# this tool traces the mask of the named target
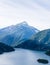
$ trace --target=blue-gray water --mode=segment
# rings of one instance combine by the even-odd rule
[[[50,61],[50,57],[44,54],[44,52],[37,51],[33,51],[21,49],[16,49],[16,51],[8,53],[3,53],[5,54],[0,55],[0,65],[44,65],[44,64],[39,63],[38,64],[37,59],[42,58],[43,59],[47,59],[49,62],[49,63],[45,65],[48,65],[50,65]]]

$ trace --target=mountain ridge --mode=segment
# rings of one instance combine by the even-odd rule
[[[9,26],[0,30],[0,42],[2,42],[11,46],[15,45],[16,44],[21,42],[22,43],[24,41],[29,39],[30,37],[40,31],[38,30],[37,29],[33,27],[28,25],[26,22],[21,22],[23,23],[20,23],[16,25]]]
[[[41,50],[39,51],[44,50],[42,51],[46,50],[44,51],[49,50],[50,50],[50,29],[46,29],[46,30],[41,31],[32,36],[31,37],[30,39],[25,41],[21,44],[17,45],[16,48],[21,48],[34,50]]]

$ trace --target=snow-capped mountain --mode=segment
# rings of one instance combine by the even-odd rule
[[[4,43],[12,46],[13,44],[13,46],[18,44],[29,39],[30,37],[40,31],[38,30],[37,29],[33,27],[28,25],[26,22],[22,22],[22,23],[15,25],[10,26],[2,29],[0,31],[0,42],[3,42]]]

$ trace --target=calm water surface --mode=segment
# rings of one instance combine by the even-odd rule
[[[50,65],[50,61],[50,57],[44,54],[44,52],[36,51],[27,50],[23,49],[16,49],[16,51],[8,53],[3,53],[5,54],[0,55],[0,65],[44,65],[44,64],[39,63],[38,64],[37,59],[41,58],[42,59],[47,59],[49,62],[49,63],[45,65],[48,65]]]

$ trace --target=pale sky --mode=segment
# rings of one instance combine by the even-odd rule
[[[24,21],[25,21],[30,25],[37,28],[37,29],[41,30],[50,28],[50,0],[0,0],[0,28],[6,27],[12,25],[20,23]]]

